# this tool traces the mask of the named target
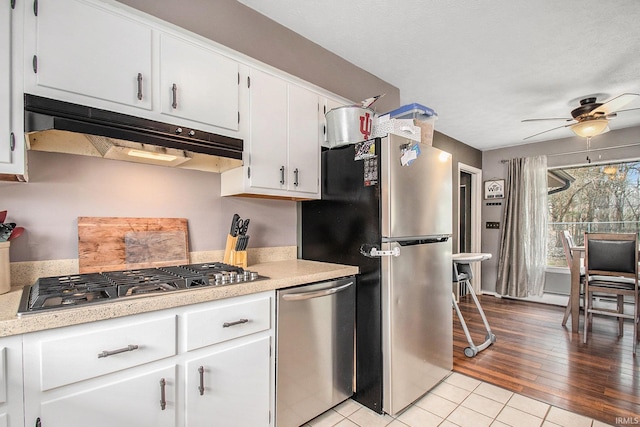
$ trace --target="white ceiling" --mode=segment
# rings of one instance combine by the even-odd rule
[[[439,115],[436,127],[440,132],[481,150],[574,136],[569,128],[559,129],[525,141],[525,137],[567,123],[560,121],[521,123],[526,118],[571,117],[570,111],[579,105],[579,100],[596,93],[600,102],[625,92],[640,93],[640,0],[493,0],[489,1],[457,0],[238,0],[250,7],[399,88],[402,105],[416,102],[433,108]],[[640,125],[640,110],[619,113],[610,123],[611,130]],[[640,108],[639,98],[624,108]]]

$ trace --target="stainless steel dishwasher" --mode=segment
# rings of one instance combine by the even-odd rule
[[[355,295],[355,276],[331,281],[285,289],[277,291],[276,380],[276,427],[297,427],[348,398],[353,394],[354,363]]]

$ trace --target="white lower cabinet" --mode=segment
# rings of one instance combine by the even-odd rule
[[[217,425],[229,427],[262,426],[269,426],[270,395],[264,391],[269,390],[270,372],[269,364],[270,354],[270,337],[263,337],[256,340],[234,346],[211,354],[187,361],[186,366],[186,426],[195,427]]]
[[[265,426],[272,426],[274,362],[271,353],[274,318],[274,298],[273,291],[114,319],[27,334],[21,337],[24,351],[23,363],[24,387],[24,425],[47,427],[134,427]],[[23,425],[23,422],[3,424],[5,405],[0,401],[0,427]],[[16,405],[22,406],[21,398]]]
[[[24,425],[23,417],[22,372],[22,340],[20,336],[11,336],[13,337],[0,338],[0,427],[18,427]]]
[[[172,366],[155,369],[146,372],[132,371],[126,378],[93,382],[92,386],[84,385],[77,391],[75,387],[67,393],[56,393],[44,396],[40,404],[40,415],[32,425],[38,425],[38,418],[42,427],[112,427],[116,426],[147,427],[176,427],[176,366]]]

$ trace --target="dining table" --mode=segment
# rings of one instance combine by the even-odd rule
[[[585,255],[585,246],[574,246],[570,248],[572,255],[572,260],[570,268],[571,285],[570,292],[570,297],[571,307],[570,311],[571,319],[571,328],[572,332],[578,332],[579,328],[580,298],[580,288],[581,286],[580,281],[582,261]]]

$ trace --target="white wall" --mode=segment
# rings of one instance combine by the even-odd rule
[[[561,167],[587,164],[586,139],[577,137],[571,137],[563,139],[520,145],[483,152],[483,180],[500,179],[506,179],[507,165],[501,161],[513,158],[543,155],[548,155],[548,168]],[[640,127],[615,130],[593,138],[589,155],[593,163],[604,163],[619,160],[640,159]],[[493,221],[502,222],[503,206],[488,206],[484,200],[482,210],[482,251],[493,253],[492,259],[484,262],[482,266],[482,291],[495,292],[496,286],[500,239],[500,230],[486,229],[485,225],[487,221]],[[563,278],[558,275],[548,275],[549,281],[557,289],[557,281]],[[568,278],[566,288],[567,294],[569,289]]]

